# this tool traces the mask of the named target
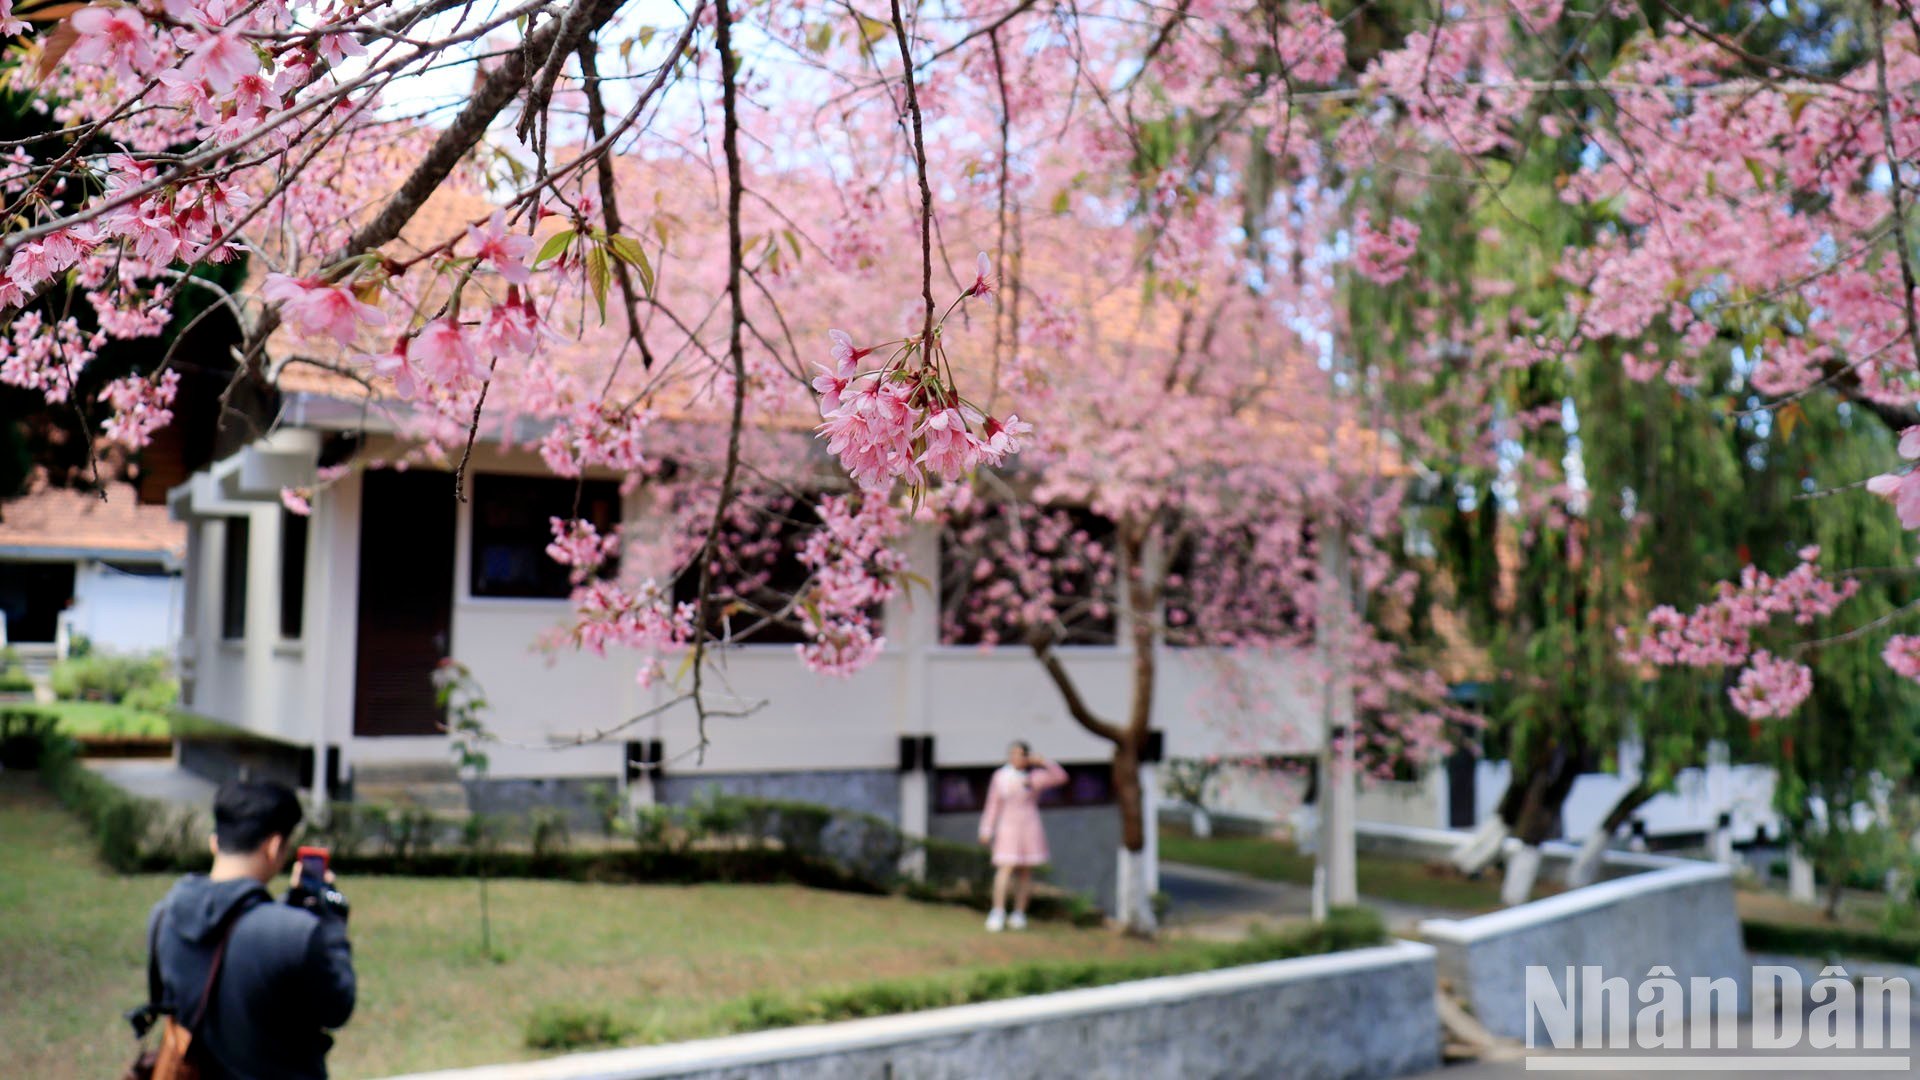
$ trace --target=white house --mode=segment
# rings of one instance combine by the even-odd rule
[[[181,574],[187,529],[170,519],[166,506],[139,503],[134,485],[116,482],[97,492],[55,488],[39,477],[25,495],[0,503],[0,639],[40,664],[63,652],[73,637],[84,636],[95,648],[127,654],[171,650],[179,632],[184,596]]]
[[[182,747],[184,763],[207,772],[272,758],[307,784],[329,778],[336,788],[444,773],[451,754],[429,679],[443,656],[468,665],[490,698],[489,726],[498,737],[484,782],[466,785],[476,808],[537,802],[581,806],[589,789],[617,786],[631,797],[680,803],[707,787],[832,804],[877,813],[912,833],[971,838],[985,778],[1016,737],[1069,766],[1074,778],[1049,816],[1060,878],[1104,897],[1110,893],[1117,828],[1106,767],[1111,747],[1075,725],[1027,648],[940,645],[938,607],[920,588],[885,611],[886,652],[851,680],[817,676],[801,666],[791,645],[745,645],[728,650],[707,685],[714,703],[764,703],[747,717],[711,720],[703,753],[691,707],[679,707],[583,745],[554,749],[543,744],[617,726],[673,695],[637,684],[635,657],[536,648],[569,614],[565,573],[545,555],[549,515],[569,512],[575,484],[549,475],[531,453],[476,447],[465,503],[456,500],[448,471],[360,469],[318,492],[306,518],[282,508],[281,488],[312,484],[317,468],[346,459],[393,460],[401,446],[388,434],[362,432],[369,415],[358,400],[323,382],[305,391],[284,382],[280,422],[271,434],[197,473],[170,494],[171,511],[187,528],[187,594],[179,657],[183,708],[259,738],[244,746]],[[1223,654],[1169,649],[1155,699],[1165,755],[1312,754],[1320,743],[1318,699],[1291,660],[1274,661],[1254,716],[1234,716],[1216,688]],[[1118,714],[1128,685],[1125,647],[1078,646],[1063,650],[1091,705]],[[910,540],[911,569],[928,581],[939,581],[938,537],[925,530]],[[634,521],[643,492],[623,499],[609,482],[585,494],[625,521]]]

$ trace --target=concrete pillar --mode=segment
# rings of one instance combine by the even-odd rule
[[[940,537],[938,527],[926,522],[914,522],[905,541],[908,569],[920,581],[903,583],[900,592],[888,602],[884,617],[889,648],[898,648],[905,656],[898,711],[899,734],[935,736],[929,704],[930,688],[928,670],[930,654],[939,644]],[[900,772],[898,820],[902,834],[910,840],[928,836],[931,807],[931,761]],[[911,847],[902,860],[902,872],[916,880],[925,879],[925,852]]]
[[[930,773],[921,767],[901,772],[899,779],[899,796],[900,800],[899,823],[903,837],[922,838],[928,836],[930,819]],[[916,847],[907,849],[901,859],[901,872],[915,881],[925,880],[926,864],[925,851]]]
[[[1347,654],[1351,612],[1350,571],[1343,527],[1337,520],[1323,522],[1319,556],[1319,616],[1316,621],[1316,649],[1325,681],[1323,699],[1323,740],[1319,768],[1321,842],[1319,846],[1316,883],[1324,892],[1325,907],[1358,904],[1355,828],[1356,797],[1354,752],[1350,735],[1355,711]]]

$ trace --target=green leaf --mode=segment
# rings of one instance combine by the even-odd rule
[[[1757,186],[1763,188],[1767,188],[1768,184],[1765,168],[1757,160],[1751,157],[1745,157],[1745,163]]]
[[[605,320],[607,295],[611,276],[611,268],[605,249],[595,245],[588,250],[586,258],[586,268],[590,285],[594,295],[601,319]]]
[[[574,240],[576,234],[571,230],[563,230],[549,238],[539,250],[534,260],[536,266],[550,259],[560,256]]]
[[[609,239],[608,246],[614,257],[636,268],[640,276],[644,291],[650,298],[653,294],[655,281],[653,270],[641,244],[632,238],[621,236],[614,236]]]

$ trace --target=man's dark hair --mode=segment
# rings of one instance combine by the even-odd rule
[[[219,850],[225,854],[248,854],[256,851],[272,836],[290,837],[303,818],[303,813],[296,794],[285,785],[272,781],[248,781],[230,780],[221,786],[214,800],[215,835]]]

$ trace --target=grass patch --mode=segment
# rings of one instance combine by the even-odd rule
[[[1359,893],[1366,898],[1475,913],[1501,909],[1499,876],[1489,872],[1477,878],[1464,877],[1448,865],[1364,854],[1358,854],[1356,873]],[[1171,828],[1162,830],[1159,853],[1164,860],[1229,871],[1264,879],[1310,887],[1313,878],[1314,856],[1300,852],[1291,842],[1260,836],[1218,836],[1200,840]],[[1535,888],[1534,899],[1561,891],[1558,884],[1542,880]]]
[[[544,1053],[526,1046],[531,1017],[540,1009],[603,1010],[626,1043],[679,1040],[725,1033],[746,1015],[737,1001],[773,985],[808,1001],[825,994],[837,1014],[874,1005],[854,991],[863,984],[952,980],[961,987],[1059,985],[1086,964],[1126,962],[1215,965],[1219,947],[1195,941],[1143,942],[1055,923],[1016,934],[987,935],[968,908],[778,885],[623,885],[498,879],[489,884],[496,962],[478,952],[478,893],[472,880],[342,876],[354,906],[352,934],[360,985],[359,1008],[330,1056],[333,1076],[352,1078],[525,1059]],[[0,1046],[7,1047],[9,1076],[117,1076],[131,1054],[131,1040],[119,1014],[144,996],[144,918],[173,881],[170,875],[110,873],[95,857],[91,831],[29,776],[0,772],[0,1013]],[[916,991],[899,995],[908,1002],[929,1000]],[[828,1012],[808,1005],[801,1019]]]
[[[167,713],[141,709],[125,704],[90,701],[61,701],[30,706],[33,710],[55,716],[59,733],[75,737],[167,737],[170,732],[170,722]]]
[[[529,1049],[567,1051],[618,1044],[628,1033],[607,1010],[569,1005],[548,1005],[537,1008],[527,1022],[525,1042]]]
[[[1257,932],[1243,941],[1230,943],[1194,943],[1184,949],[1129,957],[1067,961],[1045,960],[971,973],[879,981],[806,993],[755,993],[725,1007],[717,1013],[716,1024],[730,1031],[748,1031],[910,1012],[1266,962],[1380,944],[1387,935],[1378,915],[1364,909],[1336,909],[1325,924],[1299,926],[1278,932]]]
[[[1736,891],[1736,903],[1747,947],[1751,950],[1807,957],[1879,960],[1907,964],[1920,964],[1920,927],[1914,926],[1913,908],[1891,902],[1885,894],[1849,891],[1843,895],[1838,919],[1830,919],[1821,906],[1804,904],[1777,893],[1745,888]]]

